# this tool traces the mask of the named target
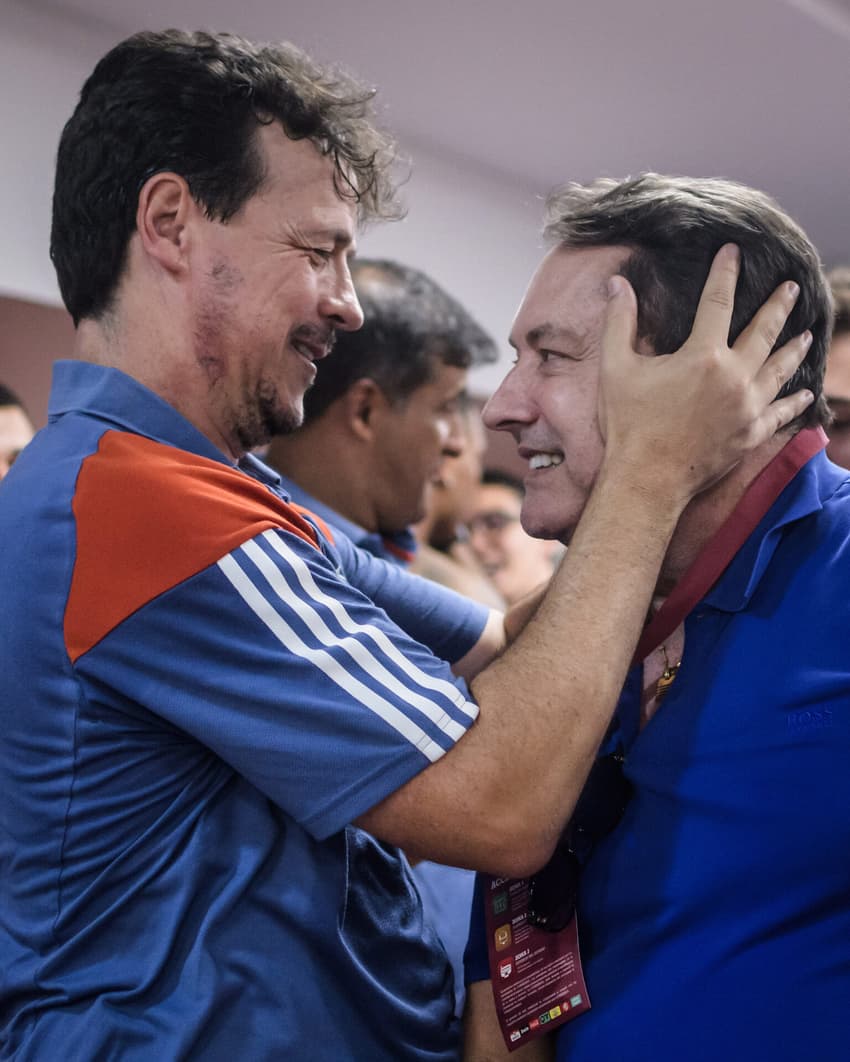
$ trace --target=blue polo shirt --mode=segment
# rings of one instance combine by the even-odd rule
[[[572,1062],[733,1062],[828,1062],[848,1057],[846,1022],[850,992],[850,645],[850,477],[818,453],[787,486],[714,587],[687,619],[683,663],[663,705],[639,733],[640,669],[630,675],[619,706],[612,741],[626,745],[625,771],[635,789],[621,823],[593,852],[581,876],[578,914],[582,957],[592,1009],[563,1026],[557,1034],[557,1059]],[[485,977],[479,946],[469,979]]]
[[[334,548],[249,459],[240,472],[172,408],[122,372],[70,361],[56,365],[49,421],[0,486],[0,582],[5,623],[0,646],[0,1054],[22,1060],[298,1059],[453,1060],[459,1048],[448,964],[422,914],[405,859],[350,823],[452,747],[477,716],[465,687],[430,649],[455,660],[475,644],[487,612],[436,586],[412,602],[407,574],[341,543]]]
[[[416,538],[409,528],[391,535],[385,535],[378,532],[371,532],[338,512],[304,489],[295,481],[285,475],[279,474],[280,485],[287,495],[299,504],[316,514],[337,533],[344,535],[354,543],[357,547],[383,559],[398,564],[407,565],[413,560],[417,546]]]

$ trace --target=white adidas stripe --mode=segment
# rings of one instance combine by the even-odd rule
[[[320,643],[329,648],[338,647],[344,650],[370,677],[384,686],[397,700],[416,708],[455,742],[463,736],[465,729],[432,700],[403,684],[389,671],[381,660],[356,636],[365,633],[365,625],[356,625],[338,601],[334,602],[348,620],[347,629],[351,636],[341,638],[332,632],[316,609],[307,601],[293,592],[273,560],[253,540],[243,544],[241,549],[256,565],[277,597],[303,620],[307,627]],[[290,555],[281,554],[289,563],[302,560],[294,551],[288,550]],[[453,702],[459,691],[450,683],[443,683],[451,688]],[[420,669],[415,668],[416,674],[426,677]],[[303,588],[313,596],[309,587]],[[313,587],[318,594],[318,588],[313,582]],[[334,600],[322,594],[329,601]]]
[[[325,673],[328,678],[392,727],[432,762],[440,758],[446,751],[392,703],[351,674],[327,650],[308,646],[283,618],[238,564],[233,556],[229,555],[218,561],[218,566],[245,602],[288,650],[308,661]]]
[[[262,537],[290,566],[303,589],[312,599],[332,613],[341,627],[349,633],[359,637],[366,636],[372,640],[383,655],[421,687],[432,690],[448,698],[473,721],[478,716],[478,706],[465,698],[457,687],[447,680],[428,674],[414,664],[388,637],[382,630],[370,624],[360,625],[356,623],[338,600],[326,594],[318,587],[307,564],[285,541],[281,535],[273,531],[266,531]]]

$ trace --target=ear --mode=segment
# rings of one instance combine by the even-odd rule
[[[346,423],[350,431],[360,440],[372,442],[376,435],[376,420],[380,420],[381,415],[389,406],[388,400],[382,390],[375,381],[368,377],[356,380],[342,398],[344,405]]]
[[[177,273],[184,271],[189,240],[189,222],[198,213],[198,208],[192,197],[186,179],[172,172],[161,172],[155,174],[146,181],[139,194],[136,218],[136,225],[144,252],[168,272]]]

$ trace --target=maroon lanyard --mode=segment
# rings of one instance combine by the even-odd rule
[[[828,438],[821,427],[801,429],[754,479],[730,515],[705,545],[657,612],[644,629],[633,659],[633,666],[640,663],[675,631],[698,602],[708,593],[779,495],[802,467],[827,444]]]

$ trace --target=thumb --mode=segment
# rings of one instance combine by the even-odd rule
[[[629,282],[623,276],[613,275],[608,280],[608,298],[603,329],[601,346],[603,361],[613,365],[629,361],[635,350],[637,327],[637,302],[635,294]]]

